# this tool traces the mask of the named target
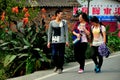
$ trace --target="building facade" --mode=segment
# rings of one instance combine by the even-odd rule
[[[69,29],[73,29],[71,28],[75,20],[75,18],[73,16],[73,7],[76,6],[80,6],[80,3],[76,0],[29,0],[30,5],[34,7],[35,6],[36,7],[40,7],[40,11],[39,18],[42,18],[42,24],[43,22],[47,29],[49,25],[49,23],[50,21],[55,18],[55,11],[59,8],[61,8],[64,13],[63,18],[67,20],[69,28]]]

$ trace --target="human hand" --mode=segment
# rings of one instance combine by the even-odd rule
[[[92,43],[90,43],[90,47],[92,47]]]
[[[67,42],[66,41],[66,46],[69,47],[69,43]]]
[[[79,40],[81,36],[81,35],[77,33],[76,35]]]
[[[48,42],[47,47],[50,48],[50,42]]]

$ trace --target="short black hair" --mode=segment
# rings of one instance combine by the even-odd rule
[[[100,23],[98,18],[96,16],[93,16],[93,18],[92,16],[90,20],[91,22]]]
[[[57,9],[55,13],[55,16],[57,16],[57,14],[60,14],[58,13],[63,12],[61,9]]]

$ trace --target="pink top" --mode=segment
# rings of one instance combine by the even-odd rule
[[[79,30],[81,35],[82,35],[81,38],[81,42],[88,42],[86,32],[85,34],[84,30],[81,29],[81,25],[85,27],[89,32],[90,30],[90,26],[87,22],[85,25],[80,24],[80,22],[78,20],[73,26],[72,32],[75,30]]]

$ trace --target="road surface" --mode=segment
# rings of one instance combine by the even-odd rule
[[[62,74],[58,74],[53,72],[53,70],[47,70],[39,71],[32,73],[32,74],[19,77],[8,79],[9,80],[120,80],[120,51],[119,53],[112,55],[108,58],[104,58],[104,60],[101,73],[95,73],[94,70],[94,65],[92,60],[88,60],[86,61],[84,73],[80,74],[79,75],[77,71],[79,67],[77,62],[75,62],[67,64],[64,66],[65,68]]]

